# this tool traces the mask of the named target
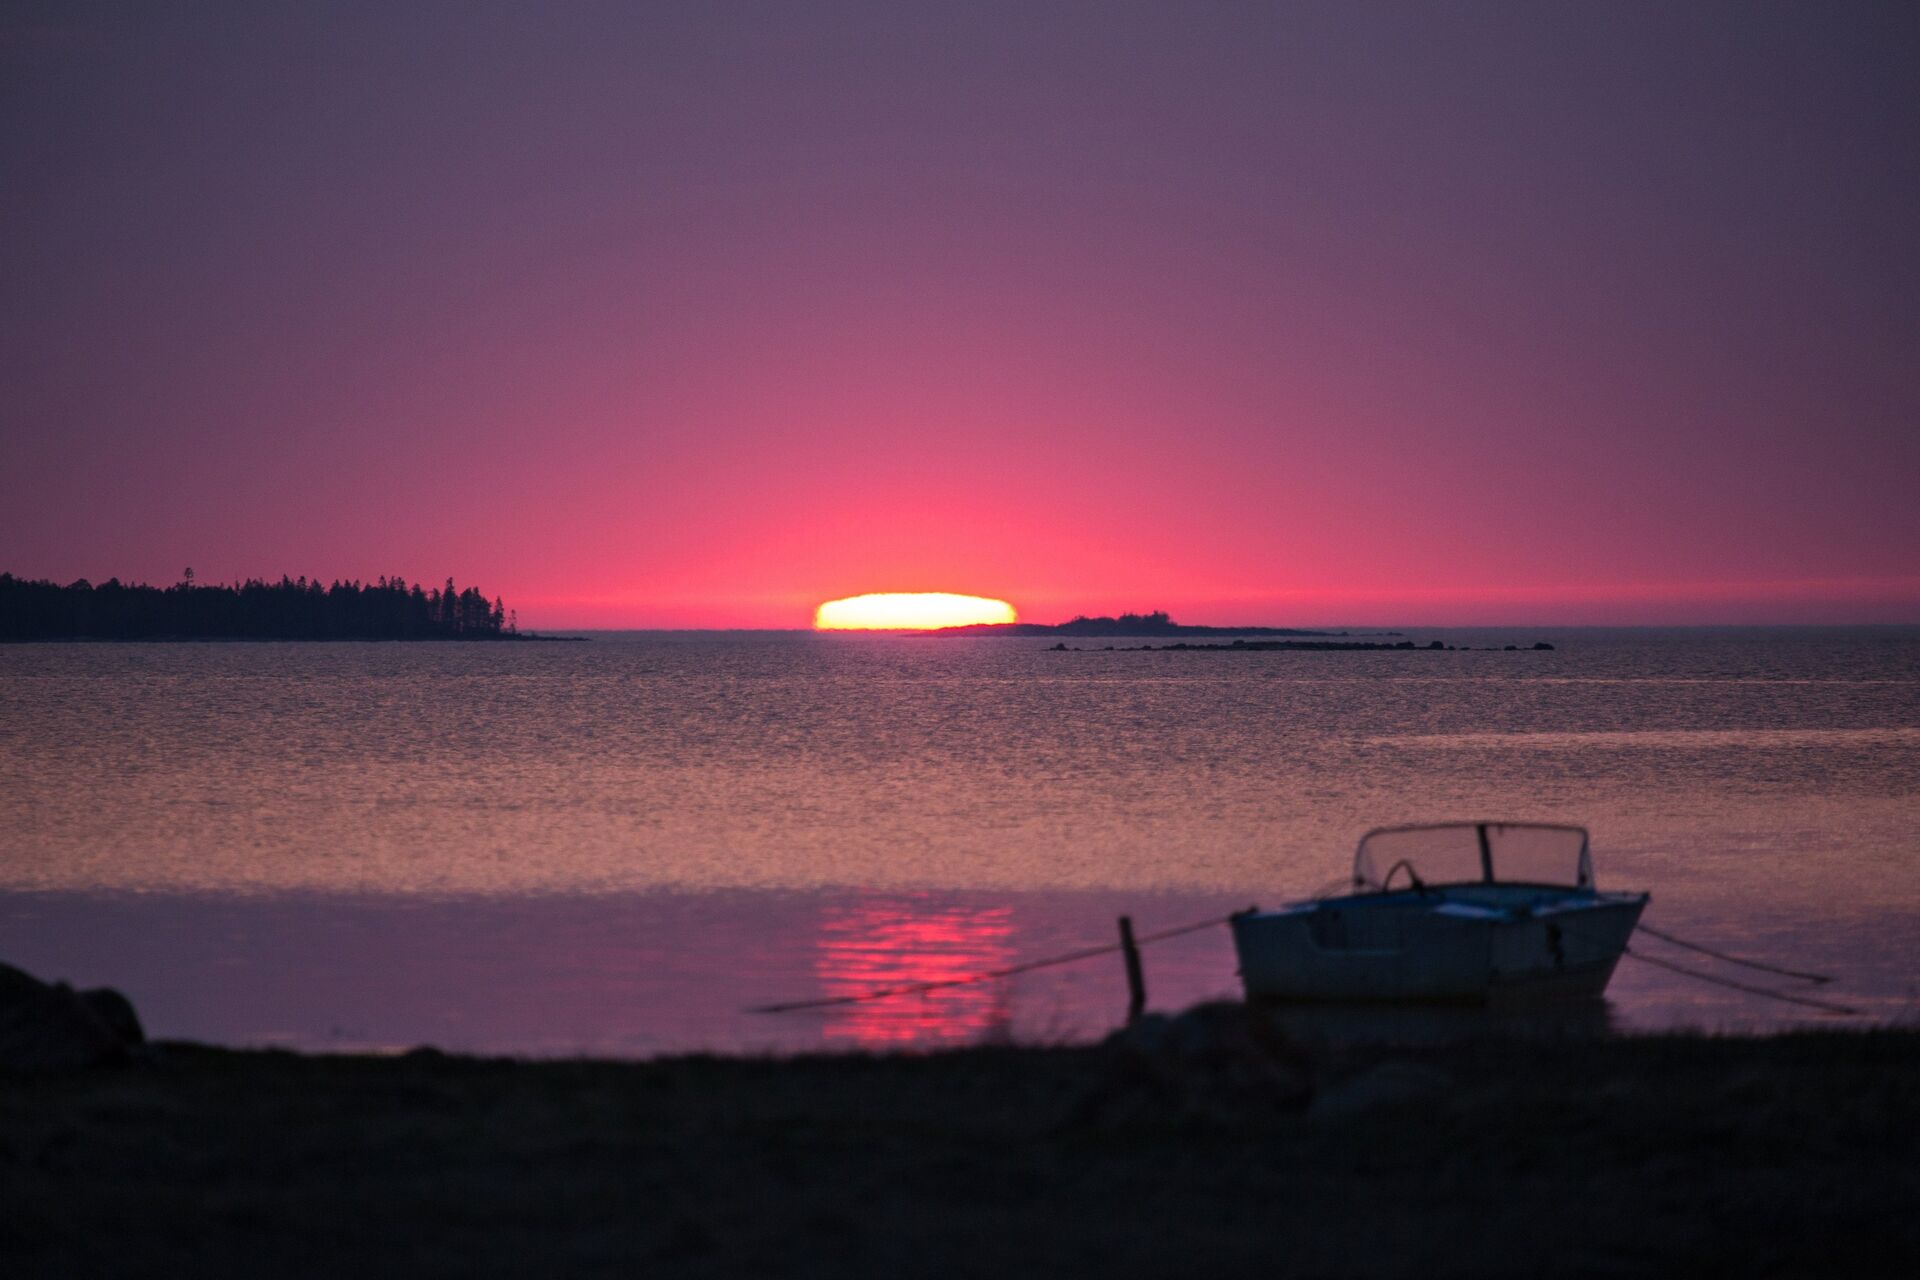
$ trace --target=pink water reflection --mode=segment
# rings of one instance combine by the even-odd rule
[[[938,903],[927,895],[889,895],[830,906],[824,911],[814,966],[824,996],[848,996],[883,987],[952,980],[1014,963],[1012,907],[974,907]],[[829,1041],[850,1041],[862,1047],[884,1048],[973,1042],[1005,1029],[1009,1020],[1005,983],[985,982],[833,1008],[822,1032]]]

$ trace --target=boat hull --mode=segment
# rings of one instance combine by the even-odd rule
[[[1604,991],[1648,898],[1644,894],[1585,894],[1527,898],[1525,888],[1476,886],[1470,889],[1362,895],[1235,917],[1233,931],[1245,991],[1251,1001],[1499,1004],[1598,998]]]

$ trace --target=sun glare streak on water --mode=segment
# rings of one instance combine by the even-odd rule
[[[831,908],[823,921],[815,966],[825,998],[838,998],[907,985],[950,982],[1007,966],[1013,957],[1011,908],[957,907],[914,898],[865,898]],[[868,1049],[906,1044],[972,1042],[1009,1021],[1002,990],[987,982],[945,987],[898,998],[836,1006],[827,1010],[824,1034],[829,1041],[848,1040]]]

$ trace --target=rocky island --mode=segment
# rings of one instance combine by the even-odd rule
[[[937,636],[1006,636],[1129,637],[1278,636],[1314,637],[1345,636],[1351,633],[1257,626],[1219,626],[1176,623],[1164,610],[1146,613],[1123,613],[1117,616],[1078,616],[1064,623],[1050,624],[1021,623],[979,624],[944,628],[926,633]]]

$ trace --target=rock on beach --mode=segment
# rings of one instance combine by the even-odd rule
[[[64,983],[47,983],[22,970],[0,962],[0,1071],[29,1074],[66,1072],[128,1061],[145,1042],[144,1032],[130,1000],[111,987],[80,991]]]

